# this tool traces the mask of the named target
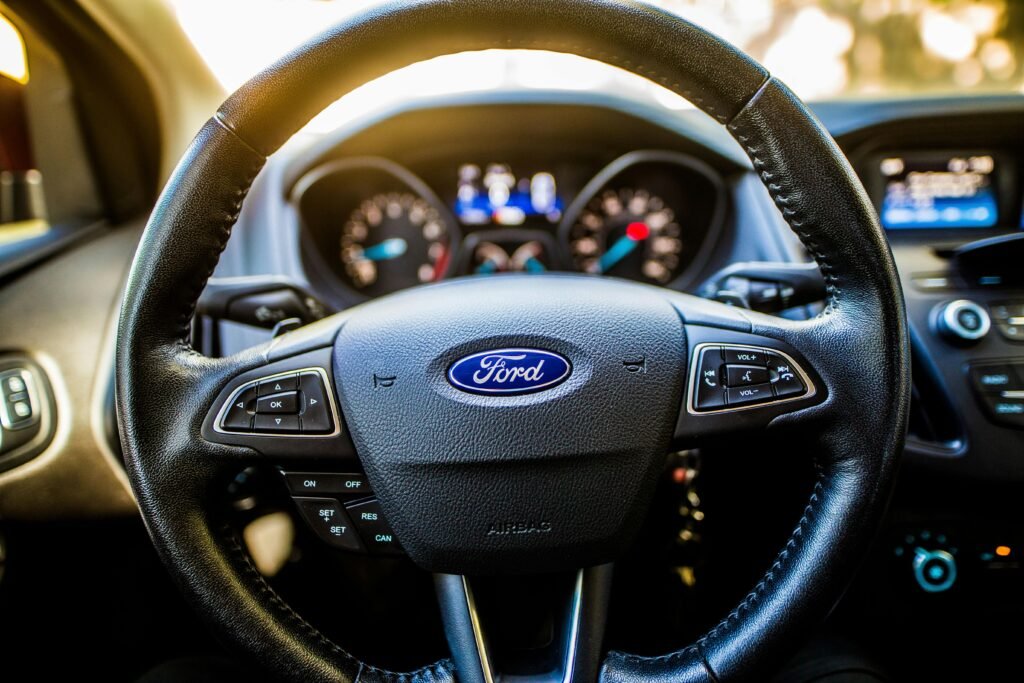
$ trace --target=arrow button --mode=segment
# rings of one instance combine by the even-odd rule
[[[299,418],[295,415],[256,414],[254,424],[254,431],[258,433],[295,433],[299,432]]]
[[[332,432],[334,427],[325,387],[320,373],[308,372],[299,375],[299,384],[302,410],[301,414],[303,433],[311,434]]]

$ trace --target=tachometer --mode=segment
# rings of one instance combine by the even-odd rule
[[[353,288],[370,296],[375,296],[421,283],[435,281],[444,276],[450,262],[451,238],[447,225],[437,210],[426,200],[411,193],[394,192],[375,195],[361,202],[344,223],[340,237],[340,258],[346,276]]]
[[[659,197],[644,189],[621,187],[616,189],[608,189],[590,200],[570,229],[569,246],[576,268],[584,272],[611,275],[660,284],[667,284],[676,278],[685,264],[680,260],[684,245],[674,211]]]

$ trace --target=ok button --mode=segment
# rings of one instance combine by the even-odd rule
[[[290,391],[257,398],[256,412],[259,414],[294,414],[298,412],[298,392]]]

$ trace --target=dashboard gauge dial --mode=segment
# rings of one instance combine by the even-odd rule
[[[473,274],[487,275],[504,272],[543,273],[549,269],[545,264],[546,250],[543,244],[537,240],[531,240],[511,248],[511,253],[504,247],[489,241],[479,242],[474,251],[474,261]]]
[[[676,279],[685,265],[681,258],[684,248],[681,230],[674,211],[658,196],[645,189],[625,187],[606,189],[588,202],[570,228],[569,246],[576,269],[587,273],[604,274],[664,285]]]
[[[343,224],[340,237],[340,260],[349,283],[356,290],[371,296],[376,296],[417,284],[435,281],[443,277],[447,271],[451,253],[451,236],[447,225],[437,210],[426,200],[411,193],[392,192],[375,195],[362,201]]]

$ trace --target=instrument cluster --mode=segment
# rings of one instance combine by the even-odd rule
[[[599,170],[585,183],[574,182],[574,175],[547,168],[496,161],[452,163],[447,183],[427,183],[407,168],[380,157],[347,158],[324,163],[303,175],[293,187],[292,198],[315,254],[339,286],[359,297],[372,298],[416,285],[453,277],[567,271],[624,278],[657,285],[682,288],[713,246],[726,216],[726,193],[722,178],[701,160],[678,152],[654,150],[629,152]]]

